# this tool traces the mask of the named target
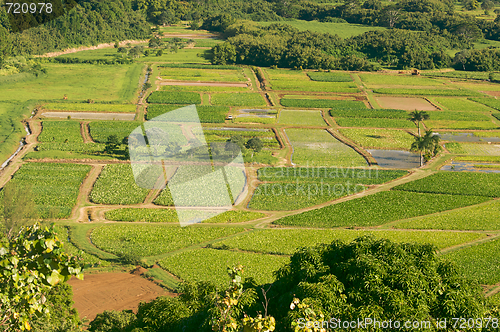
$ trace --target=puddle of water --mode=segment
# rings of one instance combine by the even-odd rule
[[[448,171],[463,172],[473,172],[494,173],[500,173],[500,169],[477,168],[473,167],[476,165],[488,165],[490,166],[495,164],[480,163],[462,162],[458,162],[452,161],[452,163],[450,164],[444,165],[440,170]],[[500,165],[497,166],[500,168]]]
[[[434,133],[437,135],[443,140],[453,141],[458,142],[500,142],[500,137],[486,137],[476,136],[471,133],[460,133],[450,134],[444,133],[446,134]]]
[[[407,151],[401,150],[388,150],[370,149],[372,150],[367,150],[375,159],[380,167],[402,169],[409,169],[416,168],[420,166],[420,158],[419,154],[413,153]]]

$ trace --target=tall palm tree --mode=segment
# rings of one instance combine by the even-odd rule
[[[413,122],[414,122],[417,127],[418,131],[418,135],[419,137],[421,136],[420,131],[420,122],[423,122],[424,120],[428,120],[430,117],[428,113],[424,111],[414,111],[410,113],[410,117],[407,119],[409,120]]]
[[[421,136],[415,137],[415,141],[412,144],[410,150],[414,152],[419,152],[420,156],[420,166],[423,166],[423,157],[427,161],[438,154],[441,150],[440,141],[440,137],[433,134],[432,130],[427,130],[422,138]]]

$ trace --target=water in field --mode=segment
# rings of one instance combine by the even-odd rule
[[[388,168],[405,169],[409,169],[416,168],[420,166],[420,158],[419,154],[413,153],[407,151],[401,150],[388,150],[370,149],[372,150],[367,150],[375,159],[380,167]]]
[[[445,134],[435,133],[443,140],[458,142],[500,142],[500,137],[486,137],[476,136],[472,133],[452,133],[454,134],[444,133]]]
[[[456,162],[454,161],[449,164],[445,165],[440,169],[445,171],[466,172],[474,172],[495,173],[500,173],[500,165],[494,164],[482,163],[460,162]],[[488,167],[496,166],[496,168],[488,168]],[[485,168],[479,167],[481,166],[488,166]]]

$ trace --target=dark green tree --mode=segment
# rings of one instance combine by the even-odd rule
[[[246,144],[246,148],[252,150],[252,158],[253,156],[253,152],[259,153],[257,152],[259,152],[263,149],[264,145],[261,139],[257,137],[255,137],[250,139],[249,139]]]
[[[105,145],[105,152],[109,154],[111,154],[115,153],[119,146],[120,145],[120,141],[116,135],[109,135],[107,138]]]

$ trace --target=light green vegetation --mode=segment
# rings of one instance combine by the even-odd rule
[[[111,104],[81,103],[68,103],[61,102],[57,103],[48,103],[43,105],[44,110],[65,111],[88,112],[111,112],[116,113],[120,112],[129,113],[134,113],[136,110],[136,106],[132,104]]]
[[[493,144],[469,143],[460,143],[452,142],[450,143],[446,143],[445,146],[448,151],[452,153],[459,154],[479,155],[488,156],[500,156],[500,146]]]
[[[285,22],[281,21],[263,22],[258,23],[266,26],[275,23],[288,24],[302,31],[308,30],[317,32],[321,33],[325,33],[336,34],[342,38],[347,38],[358,35],[362,34],[368,31],[383,30],[387,28],[381,27],[367,26],[358,24],[342,23],[321,22],[315,21],[291,20]]]
[[[500,218],[497,217],[500,215],[500,201],[492,201],[485,204],[460,209],[420,218],[410,220],[396,225],[397,228],[416,229],[438,229],[461,230],[500,230]]]
[[[174,204],[172,196],[168,187],[167,187],[162,190],[161,191],[159,195],[154,199],[153,203],[157,205],[166,206],[174,206]]]
[[[214,39],[198,39],[196,40],[195,41],[195,47],[213,47],[223,42],[222,40]]]
[[[177,92],[159,91],[155,91],[147,99],[149,103],[174,104],[201,104],[201,98],[199,93],[191,92]]]
[[[0,164],[2,164],[17,148],[22,137],[26,134],[20,121],[24,116],[28,115],[30,110],[29,103],[6,103],[0,102]],[[0,84],[0,91],[2,87]]]
[[[155,225],[133,224],[121,224],[117,225],[105,225],[96,227],[91,234],[92,243],[101,249],[115,254],[126,253],[142,257],[152,256],[162,254],[211,240],[232,235],[243,231],[243,229],[238,227],[185,227],[154,224]]]
[[[487,72],[481,72],[459,71],[449,71],[445,72],[437,71],[439,72],[431,71],[421,71],[421,75],[423,76],[438,77],[455,78],[468,79],[472,79],[485,80],[489,78],[489,73]]]
[[[310,81],[296,81],[290,78],[290,80],[276,81],[272,81],[271,85],[273,90],[278,91],[300,91],[323,92],[348,93],[355,93],[359,92],[359,91],[356,85],[357,84],[345,82],[339,83],[326,82]]]
[[[466,161],[485,162],[500,162],[500,156],[457,156],[453,158],[456,161]]]
[[[269,283],[274,281],[273,272],[289,262],[289,257],[230,251],[226,250],[204,249],[197,249],[191,251],[179,253],[162,259],[159,263],[160,266],[183,280],[190,281],[211,281],[221,287],[227,286],[227,275],[226,271],[228,267],[243,265],[246,278],[253,278],[257,284],[262,284]]]
[[[500,110],[500,100],[499,100],[495,98],[489,98],[485,97],[483,98],[470,98],[470,100],[471,100],[478,103],[483,104],[490,107],[495,109]]]
[[[397,86],[401,85],[408,86],[429,86],[430,89],[435,89],[436,86],[442,86],[443,82],[429,78],[409,75],[395,75],[373,74],[359,74],[359,76],[364,83],[368,86],[386,85],[393,86]]]
[[[434,120],[462,121],[472,121],[481,122],[479,121],[491,122],[492,119],[489,115],[477,112],[472,112],[450,111],[431,111],[428,112],[431,121]],[[426,124],[427,122],[429,120],[426,120]]]
[[[311,80],[315,81],[328,82],[353,82],[353,80],[349,73],[342,72],[307,72],[307,74]]]
[[[285,217],[274,222],[279,225],[317,227],[325,227],[376,226],[393,221],[403,219],[449,210],[481,203],[490,199],[485,197],[452,195],[433,194],[399,191],[386,191],[314,210],[295,215]]]
[[[468,81],[464,81],[466,82],[452,82],[453,85],[460,88],[469,89],[475,91],[481,92],[494,91],[500,91],[500,87],[498,84],[494,83],[487,83],[483,82],[479,83]]]
[[[360,110],[367,109],[366,105],[362,101],[340,100],[316,99],[315,100],[305,99],[294,99],[282,98],[280,102],[282,106],[291,107],[318,108],[325,108],[342,109],[346,110],[347,109]]]
[[[264,99],[260,94],[256,93],[217,93],[211,95],[211,101],[213,105],[236,106],[250,106],[248,107],[257,106],[266,106],[266,103]]]
[[[37,138],[39,142],[48,142],[71,143],[83,143],[83,139],[81,135],[81,130],[80,123],[75,121],[42,121],[42,130],[41,134]]]
[[[156,222],[173,223],[178,222],[176,211],[173,209],[152,209],[130,208],[125,208],[121,209],[117,209],[108,211],[105,214],[106,219],[116,221],[141,222]],[[202,221],[205,223],[235,223],[244,222],[260,218],[264,216],[264,214],[255,212],[241,211],[231,210]]]
[[[452,98],[440,97],[436,97],[432,99],[437,102],[439,105],[444,107],[452,111],[492,111],[492,109],[481,104],[479,101],[490,100],[490,98],[478,98],[472,98],[472,100],[476,100],[479,102],[475,102],[464,98]],[[496,100],[494,99],[491,98],[491,100]],[[500,102],[498,105],[500,106]]]
[[[445,255],[445,258],[454,262],[460,267],[463,274],[468,277],[476,280],[481,284],[487,284],[492,285],[500,282],[500,240],[496,239],[494,240],[464,248]]]
[[[97,102],[106,101],[115,101],[128,102],[133,99],[138,88],[138,84],[143,65],[139,64],[110,66],[101,66],[86,64],[63,64],[47,63],[42,65],[47,69],[48,74],[23,80],[0,85],[0,100],[20,101],[31,100],[47,101],[52,100],[62,100],[65,94],[70,102],[82,102],[91,99]]]
[[[210,57],[211,50],[195,49],[189,49],[185,48],[183,49],[179,49],[178,52],[172,52],[165,49],[162,56],[156,56],[156,52],[152,52],[151,56],[142,56],[134,61],[141,62],[145,62],[149,63],[154,62],[166,62],[193,63],[210,63],[209,57]]]
[[[431,88],[427,89],[395,88],[377,88],[372,90],[375,93],[381,94],[396,95],[410,95],[447,96],[482,96],[483,94],[474,91],[463,89],[441,89]]]
[[[444,171],[410,182],[395,187],[394,190],[400,190],[425,193],[434,193],[460,195],[482,196],[495,197],[500,197],[500,174],[471,172],[450,172]]]
[[[47,151],[28,152],[23,158],[23,160],[36,160],[51,159],[74,160],[82,159],[103,160],[111,160],[115,158],[109,156],[101,155],[103,156],[87,154],[69,151],[65,151],[49,150]]]
[[[233,237],[213,244],[216,249],[222,247],[262,253],[274,254],[291,255],[298,249],[302,247],[311,247],[321,243],[329,244],[333,241],[338,240],[348,242],[365,235],[372,235],[378,238],[385,238],[396,242],[405,243],[425,243],[434,245],[438,248],[441,249],[476,240],[486,236],[479,233],[465,233],[447,232],[443,231],[439,232],[411,231],[406,232],[387,230],[374,231],[338,229],[334,230],[294,229],[267,229],[265,230],[258,230]]]
[[[272,124],[276,123],[276,119],[275,117],[269,118],[263,118],[254,116],[251,116],[247,117],[242,117],[234,118],[233,121],[235,123],[253,123],[268,124]]]
[[[123,121],[96,121],[89,124],[91,138],[96,142],[102,143],[106,143],[108,136],[113,135],[117,136],[118,140],[127,144],[126,139],[132,132],[136,128],[141,125],[141,122]]]
[[[258,210],[294,210],[315,205],[344,196],[354,194],[366,190],[365,185],[378,184],[393,180],[406,174],[406,171],[391,171],[361,168],[362,169],[334,168],[296,168],[263,168],[258,171],[259,179],[267,182],[259,185],[256,189],[249,204],[250,208]]]
[[[78,248],[69,240],[69,236],[67,228],[56,227],[58,236],[59,238],[63,239],[63,251],[70,255],[80,257],[83,261],[86,267],[100,266],[104,267],[110,265],[110,263],[84,251]]]
[[[34,196],[34,200],[39,217],[44,219],[51,218],[66,218],[70,216],[72,208],[76,203],[80,187],[91,167],[86,165],[69,164],[37,163],[29,163],[23,165],[14,175],[11,182],[20,186],[31,188]]]
[[[380,109],[333,109],[328,112],[332,117],[355,118],[376,118],[399,119],[407,119],[409,116],[409,112],[402,110]]]
[[[440,129],[444,128],[449,129],[455,129],[474,130],[497,129],[500,127],[491,121],[464,121],[442,120],[427,120],[425,123],[428,128],[436,129]]]
[[[225,82],[246,82],[247,80],[244,74],[242,69],[237,70],[219,69],[205,69],[183,68],[181,71],[177,68],[160,67],[160,72],[163,79],[177,80],[198,81]]]
[[[94,185],[89,197],[92,202],[100,204],[135,204],[142,203],[150,190],[138,187],[135,181],[130,164],[110,164],[105,166]]]
[[[313,129],[309,130],[305,129],[287,129],[286,133],[291,144],[294,150],[292,158],[292,163],[302,166],[366,166],[366,160],[354,150],[336,139],[329,133],[325,130]]]
[[[201,123],[224,123],[226,116],[229,111],[229,107],[223,106],[202,106],[198,105],[196,108]],[[173,110],[184,107],[185,106],[179,105],[162,105],[154,104],[148,106],[147,110],[146,119],[150,120],[156,117]]]
[[[189,27],[188,26],[178,25],[173,25],[171,26],[165,26],[167,27],[160,26],[160,32],[164,34],[166,36],[168,36],[168,34],[184,34],[203,35],[209,34],[211,33],[205,30],[195,30],[189,29]]]
[[[161,91],[177,92],[178,91],[185,91],[208,92],[245,92],[250,90],[249,87],[235,87],[213,86],[191,86],[171,85],[161,85]]]
[[[335,120],[339,126],[344,127],[357,127],[390,128],[412,128],[416,126],[412,122],[405,120],[399,119],[369,118],[335,118]]]
[[[246,140],[250,139],[254,137],[258,137],[263,143],[265,148],[269,148],[276,149],[280,147],[279,143],[276,138],[275,133],[269,130],[261,131],[245,131],[217,130],[217,128],[211,128],[211,129],[205,128],[203,132],[206,142],[225,142],[229,139],[234,136],[241,136]]]
[[[289,110],[281,110],[279,117],[278,122],[282,124],[295,124],[300,125],[321,126],[325,126],[327,125],[322,116],[320,111],[311,111]]]
[[[365,148],[401,149],[408,150],[411,146],[411,145],[414,140],[412,136],[406,132],[401,130],[387,129],[352,129],[343,128],[338,131],[346,137],[354,141],[358,145]]]

